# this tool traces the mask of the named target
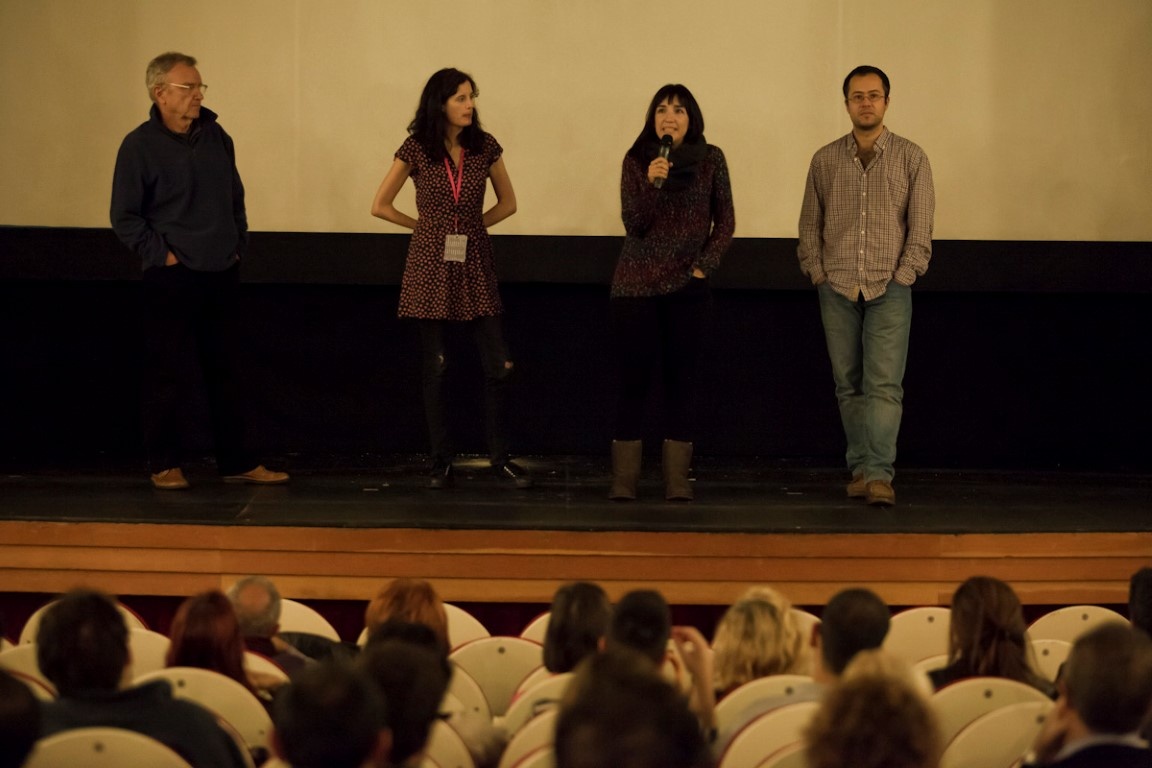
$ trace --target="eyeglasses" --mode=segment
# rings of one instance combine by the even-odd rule
[[[167,85],[179,88],[188,91],[198,90],[203,95],[206,91],[208,86],[202,83],[196,84],[187,84],[168,82]]]
[[[848,101],[854,104],[859,105],[866,102],[871,103],[881,102],[886,98],[884,94],[877,92],[867,94],[855,93],[848,97]]]

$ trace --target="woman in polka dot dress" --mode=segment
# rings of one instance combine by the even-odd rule
[[[485,423],[493,472],[521,489],[533,484],[525,469],[509,460],[506,414],[507,381],[512,370],[499,321],[502,312],[488,228],[516,212],[516,198],[496,139],[482,129],[473,101],[478,94],[473,78],[453,68],[436,72],[425,85],[418,109],[405,139],[377,192],[372,207],[372,215],[413,230],[401,286],[399,316],[417,320],[423,351],[422,373],[424,402],[431,443],[432,463],[429,488],[443,488],[451,485],[453,452],[444,386],[449,359],[444,339],[449,326],[467,326],[475,340],[485,372]],[[395,197],[409,177],[416,188],[417,219],[394,208]],[[492,182],[497,202],[485,212],[484,199],[488,179]]]

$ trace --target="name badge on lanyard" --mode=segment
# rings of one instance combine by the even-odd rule
[[[466,261],[467,249],[467,235],[459,234],[458,209],[463,181],[463,170],[465,155],[465,151],[462,147],[460,158],[457,178],[454,180],[449,159],[445,156],[444,161],[449,182],[457,208],[457,212],[454,217],[454,232],[445,236],[444,261],[462,263]]]

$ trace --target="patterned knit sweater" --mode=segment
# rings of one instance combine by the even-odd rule
[[[724,155],[720,148],[709,144],[703,157],[697,164],[695,178],[683,189],[656,189],[647,179],[647,166],[628,153],[623,162],[621,186],[622,215],[626,238],[613,278],[611,290],[612,297],[637,297],[669,294],[683,288],[689,281],[694,267],[709,275],[717,268],[733,237],[735,219],[730,180]]]

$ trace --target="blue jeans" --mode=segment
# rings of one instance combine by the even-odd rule
[[[835,292],[827,282],[818,287],[821,313],[841,417],[847,443],[846,462],[853,475],[862,474],[866,480],[893,480],[896,446],[902,413],[903,379],[906,364],[912,311],[911,288],[891,281],[884,294],[870,301],[849,299]]]

